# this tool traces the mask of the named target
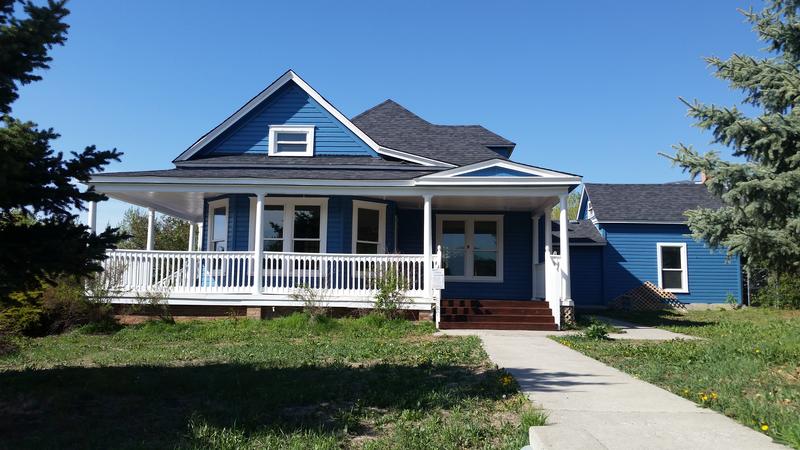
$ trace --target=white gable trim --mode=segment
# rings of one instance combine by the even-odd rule
[[[198,152],[271,96],[279,89],[290,81],[294,82],[329,113],[372,149],[376,153],[412,162],[426,166],[453,167],[452,164],[382,147],[369,137],[293,71],[289,70],[224,121],[199,139],[172,162],[178,162],[186,160]]]
[[[497,184],[551,184],[556,182],[565,183],[581,183],[581,177],[574,175],[531,166],[502,159],[497,158],[423,176],[416,179],[421,184]],[[499,176],[469,176],[470,173],[494,167],[503,168],[531,175],[531,177]]]

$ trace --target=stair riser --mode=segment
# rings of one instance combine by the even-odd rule
[[[443,307],[441,310],[442,315],[450,314],[469,315],[491,315],[544,316],[548,316],[552,315],[552,311],[548,308],[493,308],[489,309],[485,308],[463,308]]]
[[[442,315],[441,322],[481,323],[554,323],[554,318],[551,316],[478,316],[453,315]]]
[[[537,306],[544,307],[549,307],[549,303],[542,301],[521,300],[517,301],[511,300],[442,300],[440,304],[444,307],[533,307]]]
[[[451,322],[440,322],[440,329],[478,329],[501,330],[523,330],[546,331],[556,331],[557,329],[556,324],[538,324],[516,323],[473,323]]]

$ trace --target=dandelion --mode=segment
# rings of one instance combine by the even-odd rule
[[[711,394],[711,398],[716,400],[718,398],[718,394],[716,392],[712,392]]]
[[[760,353],[760,349],[756,348],[758,349],[755,349],[755,353]]]
[[[768,424],[764,423],[763,422],[760,426],[760,429],[765,432],[769,430],[769,428]]]

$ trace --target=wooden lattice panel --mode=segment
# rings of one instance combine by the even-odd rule
[[[677,298],[673,293],[663,290],[647,280],[644,284],[630,290],[616,298],[609,303],[609,308],[638,311],[656,310],[673,308],[678,309],[685,309],[685,306]]]

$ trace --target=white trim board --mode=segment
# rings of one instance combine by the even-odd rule
[[[452,164],[396,150],[386,148],[381,146],[361,130],[292,70],[289,70],[221,123],[204,135],[176,158],[173,162],[178,162],[187,160],[235,124],[246,115],[264,102],[283,86],[290,81],[295,83],[337,120],[366,144],[374,151],[379,154],[409,161],[425,166],[454,167]]]

